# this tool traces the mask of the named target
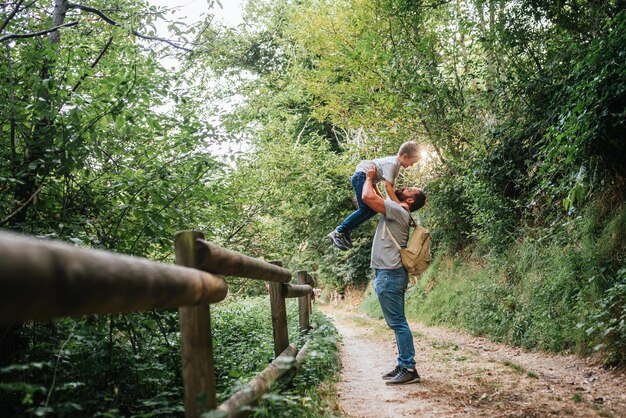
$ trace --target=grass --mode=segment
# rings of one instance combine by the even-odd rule
[[[474,381],[478,384],[483,388],[492,392],[496,391],[499,387],[499,383],[497,381],[493,380],[486,379],[485,377],[479,375],[474,377]]]
[[[349,320],[360,326],[369,326],[373,324],[374,322],[370,319],[354,315],[351,316],[347,318],[349,319]]]
[[[453,350],[455,351],[459,349],[459,346],[454,343],[447,341],[434,341],[430,343],[432,347],[439,350]]]
[[[502,362],[504,363],[503,364],[509,367],[514,370],[517,374],[525,374],[526,372],[526,370],[520,365],[507,360],[506,360]]]
[[[411,331],[414,338],[424,338],[424,334],[418,331],[415,331],[413,330]]]

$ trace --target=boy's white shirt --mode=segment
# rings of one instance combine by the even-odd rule
[[[373,166],[376,168],[376,177],[373,182],[376,184],[381,181],[385,180],[394,185],[399,174],[400,166],[400,162],[397,156],[391,156],[370,160],[362,160],[357,166],[355,170],[357,172],[366,172],[367,169]]]

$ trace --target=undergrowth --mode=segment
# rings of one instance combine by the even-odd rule
[[[24,348],[22,357],[12,365],[0,369],[0,416],[107,417],[168,417],[184,415],[178,320],[176,311],[156,311],[137,314],[95,316],[46,322],[26,323],[21,329],[20,343]],[[211,314],[218,403],[222,402],[267,366],[274,359],[270,306],[268,297],[250,297],[226,301],[212,306]],[[330,321],[321,313],[314,311],[310,320],[318,324],[318,328],[310,333],[310,349],[306,359],[293,380],[276,386],[272,392],[264,396],[252,412],[254,416],[319,416],[320,412],[334,407],[327,402],[333,396],[321,396],[320,391],[332,389],[333,378],[339,366],[337,351],[338,334]],[[290,341],[300,347],[305,343],[299,338],[297,301],[291,300],[287,303]]]
[[[243,385],[252,379],[272,361],[274,356],[271,317],[268,297],[244,298],[227,304],[218,305],[212,320],[216,337],[214,341],[215,364],[218,384],[218,403],[223,402]],[[305,360],[295,377],[290,382],[277,382],[270,393],[264,394],[258,404],[247,409],[256,417],[310,417],[331,416],[333,407],[328,401],[333,396],[326,396],[333,384],[335,375],[339,369],[339,360],[337,348],[339,336],[332,322],[325,315],[314,310],[309,321],[317,324],[317,328],[309,332],[309,350]],[[304,344],[304,339],[299,337],[298,311],[297,300],[288,300],[287,308],[290,342],[296,341],[299,348]],[[220,416],[214,413],[206,416]]]

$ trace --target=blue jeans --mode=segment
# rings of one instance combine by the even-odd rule
[[[387,324],[394,331],[396,342],[398,349],[398,363],[401,367],[413,369],[415,366],[415,352],[412,334],[405,316],[404,303],[404,296],[408,283],[408,275],[405,269],[403,267],[396,269],[375,269],[374,287]]]
[[[359,208],[346,218],[337,229],[338,232],[346,234],[350,234],[351,231],[377,214],[378,213],[365,204],[362,199],[363,186],[364,186],[366,178],[365,172],[359,171],[360,172],[355,172],[351,179],[352,185],[355,192]]]

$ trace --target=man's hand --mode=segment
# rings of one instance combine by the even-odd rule
[[[363,189],[362,198],[365,204],[369,207],[375,211],[384,215],[385,211],[384,201],[379,192],[378,194],[377,194],[373,184],[373,180],[376,175],[376,168],[371,168],[366,170],[366,180]]]
[[[384,186],[386,191],[389,198],[397,203],[401,203],[400,202],[395,193],[394,186],[393,184],[386,180],[384,180]]]

